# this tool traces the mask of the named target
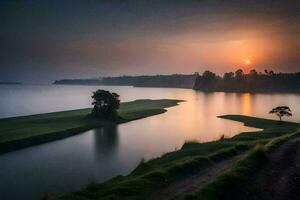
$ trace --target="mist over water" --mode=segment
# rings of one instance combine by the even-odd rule
[[[296,106],[300,100],[300,95],[294,94],[270,94],[204,93],[186,89],[148,88],[138,88],[122,86],[37,86],[15,85],[5,86],[0,87],[0,117],[9,117],[58,111],[90,107],[92,92],[100,88],[120,94],[122,101],[129,101],[137,99],[160,99],[165,98],[187,100],[178,106],[169,108],[167,113],[115,126],[106,127],[89,131],[75,136],[0,155],[0,175],[1,179],[0,186],[0,200],[29,199],[40,199],[45,192],[59,194],[81,188],[92,181],[103,181],[119,174],[126,174],[133,170],[142,158],[148,159],[159,156],[164,153],[181,147],[186,140],[211,141],[217,139],[223,134],[230,137],[242,131],[250,131],[255,129],[245,127],[240,123],[217,118],[216,116],[226,114],[242,114],[260,117],[273,118],[268,112],[271,108],[280,105],[290,106],[293,112],[292,121],[300,122],[300,108]]]

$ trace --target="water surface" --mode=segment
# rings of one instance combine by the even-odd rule
[[[0,117],[7,117],[41,113],[89,107],[91,102],[90,98],[92,91],[100,88],[116,92],[121,96],[122,101],[127,101],[144,98],[157,99],[166,98],[187,100],[178,106],[169,108],[167,113],[119,125],[92,130],[75,136],[0,155],[0,200],[27,199],[41,199],[43,193],[48,192],[58,194],[80,188],[92,181],[101,181],[106,180],[118,174],[127,174],[135,167],[142,158],[149,159],[181,147],[184,142],[188,140],[209,141],[217,139],[223,134],[230,137],[242,131],[254,130],[246,127],[239,123],[216,118],[216,116],[226,114],[243,114],[261,117],[274,118],[267,112],[273,107],[279,105],[289,105],[294,112],[293,121],[300,121],[300,109],[297,105],[300,100],[300,96],[293,94],[252,94],[246,93],[242,94],[230,93],[204,93],[186,89],[150,88],[139,88],[119,86],[51,86],[1,85],[0,90]]]

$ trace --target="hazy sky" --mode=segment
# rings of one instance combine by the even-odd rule
[[[300,1],[268,0],[149,0],[121,0],[117,1],[109,0],[104,1],[96,0],[48,0],[6,0],[1,0],[0,8],[0,80],[32,82],[50,82],[56,79],[67,78],[92,77],[111,75],[121,75],[191,73],[208,69],[221,73],[239,68],[247,70],[254,67],[258,70],[271,69],[278,71],[300,71]],[[251,62],[247,66],[246,59]]]

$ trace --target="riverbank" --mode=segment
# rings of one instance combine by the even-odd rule
[[[71,199],[143,199],[147,198],[154,199],[171,199],[175,196],[185,196],[180,192],[185,192],[189,193],[196,189],[195,185],[200,181],[203,185],[217,175],[212,172],[220,172],[219,167],[226,169],[225,163],[234,163],[237,159],[251,151],[258,144],[266,144],[271,141],[297,130],[300,124],[289,122],[278,122],[278,121],[238,115],[228,115],[219,117],[241,122],[248,126],[263,129],[262,131],[242,133],[231,138],[227,138],[221,137],[220,140],[206,143],[192,142],[186,142],[180,150],[165,154],[158,158],[147,161],[142,160],[140,164],[128,176],[118,176],[108,181],[101,183],[92,183],[85,188],[79,191],[64,195],[58,199],[70,200]],[[177,186],[182,182],[191,184],[186,185],[183,191],[181,187],[179,191]],[[202,177],[205,174],[211,174],[210,176]],[[193,176],[196,178],[191,180]],[[187,183],[186,179],[190,179]]]
[[[222,199],[227,200],[238,199],[243,199],[247,200],[258,199],[266,200],[271,199],[281,200],[290,199],[297,199],[299,195],[299,179],[300,175],[298,167],[300,163],[300,150],[299,146],[300,142],[300,131],[299,129],[291,133],[288,133],[279,137],[276,137],[265,144],[258,144],[242,158],[235,163],[232,167],[212,178],[205,184],[197,186],[192,192],[183,195],[177,199],[196,200],[215,200]]]
[[[68,137],[91,129],[100,127],[110,123],[123,123],[166,112],[166,108],[178,105],[181,100],[172,100],[168,99],[154,100],[146,99],[144,100],[138,100],[130,102],[121,103],[120,109],[118,111],[120,118],[115,122],[87,117],[91,110],[90,108],[67,111],[58,112],[34,115],[28,116],[8,118],[0,119],[0,153],[8,152],[14,150],[38,144]]]

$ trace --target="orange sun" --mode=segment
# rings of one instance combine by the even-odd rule
[[[248,58],[245,62],[246,65],[250,65],[251,63],[251,62]]]

